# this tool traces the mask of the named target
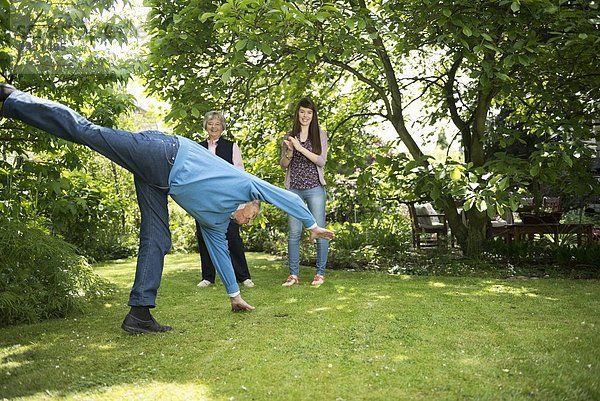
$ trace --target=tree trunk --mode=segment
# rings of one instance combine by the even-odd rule
[[[463,214],[459,213],[453,200],[450,196],[439,200],[444,212],[445,216],[452,233],[456,239],[458,245],[465,256],[477,256],[482,252],[484,243],[487,241],[487,236],[488,218],[486,212],[480,212],[476,209],[472,209]]]
[[[460,245],[464,256],[478,256],[483,252],[484,245],[487,240],[486,232],[488,224],[488,218],[485,212],[480,212],[474,208],[466,212],[467,216],[466,231],[466,236],[463,243]]]
[[[464,162],[471,162],[474,167],[481,167],[486,163],[483,138],[485,138],[487,117],[495,91],[493,88],[486,88],[482,85],[480,85],[475,109],[470,119],[472,125],[469,131],[463,125],[459,126],[463,132],[463,138],[468,138],[470,142],[466,143],[465,154],[469,156]],[[489,222],[489,218],[486,211],[481,212],[474,207],[465,213],[466,221],[463,225],[461,220],[458,225],[463,227],[458,228],[455,235],[460,246],[465,256],[475,256],[480,255],[488,238],[486,234]],[[490,62],[493,58],[492,53],[488,53],[486,57]],[[464,135],[467,130],[470,135]]]

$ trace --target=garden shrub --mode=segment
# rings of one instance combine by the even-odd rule
[[[171,233],[171,246],[170,253],[197,253],[198,249],[196,233],[196,227],[194,218],[174,202],[169,202],[169,226]]]
[[[410,234],[410,222],[403,218],[396,220],[391,217],[366,219],[359,223],[346,222],[333,224],[332,228],[336,233],[336,239],[330,243],[330,255],[328,265],[334,269],[356,269],[387,270],[396,263],[397,259],[404,253],[410,250],[411,245]]]
[[[565,275],[576,278],[600,278],[600,243],[596,242],[587,243],[580,246],[575,246],[575,238],[565,239],[557,244],[546,238],[534,241],[513,241],[510,245],[499,239],[489,242],[483,256],[489,260],[494,260],[499,263],[508,262],[515,266],[520,267],[526,266],[532,269],[539,267],[544,269],[541,275]]]
[[[331,269],[363,269],[386,270],[395,264],[399,256],[410,249],[410,221],[404,218],[395,219],[391,217],[387,218],[379,217],[375,218],[366,218],[360,223],[349,222],[328,224],[328,227],[335,231],[336,239],[330,242],[328,263],[327,267]],[[258,222],[242,229],[242,235],[245,242],[246,250],[268,252],[285,256],[287,251],[287,216],[277,211],[263,211],[263,222]],[[300,252],[301,264],[311,266],[315,265],[316,249],[308,240],[307,232],[302,240]]]
[[[287,215],[278,209],[270,205],[263,203],[260,214],[252,223],[241,228],[240,233],[244,241],[246,251],[264,252],[281,255],[287,253],[287,239],[288,219]]]
[[[113,291],[113,286],[95,274],[85,258],[77,254],[74,246],[50,235],[38,228],[31,228],[21,223],[2,220],[0,224],[0,326],[21,323],[28,323],[55,317],[63,317],[70,313],[83,310],[89,300],[103,296]]]
[[[132,256],[136,250],[136,235],[132,232],[134,224],[127,224],[126,213],[131,210],[130,200],[123,194],[119,195],[115,190],[115,184],[104,177],[96,177],[85,171],[62,171],[57,185],[51,187],[53,191],[46,191],[39,206],[45,215],[51,232],[77,247],[78,251],[89,260],[94,261],[110,260]]]

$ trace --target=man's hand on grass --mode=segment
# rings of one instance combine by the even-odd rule
[[[232,311],[236,312],[243,311],[250,311],[255,309],[256,308],[252,306],[242,299],[241,295],[238,294],[237,296],[233,297],[230,298]]]

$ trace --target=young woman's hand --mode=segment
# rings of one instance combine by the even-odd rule
[[[293,146],[293,148],[299,151],[303,148],[298,139],[295,137],[290,136],[288,139],[290,140]]]

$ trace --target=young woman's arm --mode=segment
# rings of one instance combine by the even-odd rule
[[[289,134],[286,134],[283,139],[282,146],[281,156],[280,161],[280,165],[283,169],[287,169],[291,161],[293,154],[293,146],[289,138]]]

